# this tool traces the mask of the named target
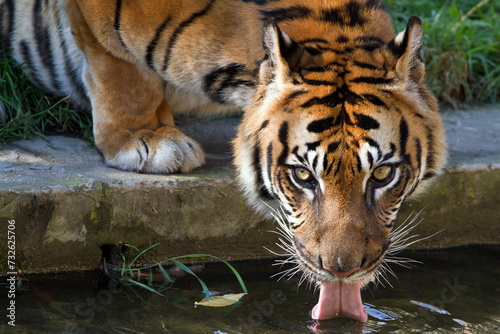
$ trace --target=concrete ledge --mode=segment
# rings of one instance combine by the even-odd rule
[[[500,169],[497,165],[491,166],[466,165],[450,167],[426,193],[414,199],[409,199],[402,208],[399,215],[399,222],[413,213],[421,211],[422,222],[414,229],[415,234],[424,237],[440,232],[430,238],[417,243],[412,247],[419,248],[427,248],[444,247],[475,243],[500,243]]]
[[[239,120],[232,118],[212,121],[196,120],[183,125],[183,130],[201,142],[208,154],[208,165],[191,175],[151,175],[123,172],[104,166],[98,154],[81,140],[62,137],[50,137],[49,142],[39,139],[17,142],[0,149],[0,223],[0,249],[6,249],[6,220],[16,220],[16,247],[18,268],[28,272],[37,272],[95,268],[99,265],[101,245],[125,242],[143,248],[158,242],[162,244],[153,255],[152,261],[185,254],[206,253],[229,259],[264,257],[272,255],[264,247],[275,249],[276,234],[267,232],[274,229],[273,221],[264,221],[244,205],[244,201],[235,184],[231,166],[229,141]],[[451,153],[450,164],[444,174],[425,195],[407,202],[400,214],[402,220],[415,211],[422,211],[423,221],[414,231],[423,238],[443,229],[439,234],[418,243],[414,247],[442,247],[470,243],[500,243],[500,112],[494,109],[445,114]],[[0,254],[0,272],[6,272],[6,251]]]

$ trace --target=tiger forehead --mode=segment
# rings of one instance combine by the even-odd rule
[[[313,42],[330,44],[361,36],[376,36],[386,42],[393,38],[392,24],[388,18],[387,10],[381,0],[344,0],[330,1],[318,0],[298,1],[290,0],[288,1],[273,1],[268,3],[268,8],[260,11],[264,18],[271,18],[294,40],[300,43]]]
[[[298,71],[301,81],[300,88],[292,92],[284,101],[283,110],[288,111],[302,109],[304,113],[311,115],[314,119],[307,127],[309,132],[320,133],[333,127],[350,128],[352,133],[377,129],[381,126],[376,114],[394,112],[391,101],[395,98],[392,87],[395,81],[394,72],[389,69],[395,65],[382,62],[379,58],[388,58],[386,57],[346,57],[337,55],[333,57],[322,57],[329,60],[325,65],[306,66]]]

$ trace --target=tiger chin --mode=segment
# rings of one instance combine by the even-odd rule
[[[424,65],[419,56],[422,45],[422,23],[416,16],[409,19],[406,30],[396,35],[384,4],[378,0],[187,0],[183,1],[131,0],[60,0],[56,1],[0,0],[0,41],[13,58],[36,71],[29,73],[33,81],[62,96],[69,95],[74,105],[93,111],[95,143],[108,165],[125,170],[149,173],[189,172],[205,163],[201,146],[176,128],[172,111],[187,113],[197,109],[200,114],[229,113],[244,107],[243,119],[233,143],[237,177],[249,203],[262,212],[282,212],[289,251],[307,278],[320,286],[320,298],[311,315],[315,320],[343,316],[366,322],[367,314],[362,305],[360,289],[378,275],[388,254],[402,247],[400,237],[409,231],[393,229],[398,209],[407,197],[424,189],[440,172],[446,157],[445,136],[436,100],[424,83]]]

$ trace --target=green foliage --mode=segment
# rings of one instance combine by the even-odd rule
[[[47,134],[75,134],[85,138],[88,142],[92,142],[92,131],[91,114],[83,112],[79,112],[69,106],[65,98],[59,99],[49,96],[45,90],[37,86],[31,82],[25,72],[29,70],[8,58],[0,50],[0,145],[16,140],[29,139],[35,134],[43,137]]]
[[[440,1],[418,0],[387,0],[387,4],[399,31],[404,30],[409,17],[413,15],[419,16],[422,20],[424,25],[424,38],[423,59],[426,65],[427,75],[427,84],[442,103],[449,103],[456,107],[461,104],[486,103],[495,103],[500,95],[500,2],[496,0],[484,0],[479,2],[474,0],[452,0]]]
[[[204,282],[192,269],[179,261],[182,259],[196,259],[211,258],[222,262],[232,271],[240,285],[244,293],[247,293],[247,289],[240,275],[232,265],[218,257],[206,254],[194,254],[170,258],[150,265],[138,266],[137,264],[146,261],[146,255],[160,245],[157,243],[141,251],[137,247],[127,244],[123,244],[117,257],[119,258],[118,263],[103,263],[103,271],[109,276],[124,285],[128,285],[137,286],[159,295],[163,296],[162,292],[172,286],[173,281],[164,266],[167,265],[175,265],[180,269],[196,278],[202,288],[205,298],[210,298],[210,292],[207,285]]]

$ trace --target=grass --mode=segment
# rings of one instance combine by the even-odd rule
[[[424,25],[424,38],[423,59],[426,65],[428,85],[441,103],[450,104],[457,108],[464,104],[497,103],[500,95],[500,2],[496,0],[452,0],[440,1],[418,0],[387,0],[388,7],[393,16],[395,24],[399,31],[405,28],[408,17],[412,15],[420,16]]]
[[[180,260],[185,259],[196,259],[211,258],[222,262],[231,270],[241,287],[244,293],[247,293],[247,289],[241,277],[235,268],[227,262],[215,256],[206,254],[194,254],[170,258],[150,265],[140,265],[141,262],[147,262],[146,256],[159,246],[159,242],[143,250],[129,244],[121,244],[123,245],[115,250],[119,253],[113,256],[115,263],[106,262],[106,257],[103,260],[102,268],[105,274],[119,283],[126,286],[136,286],[144,289],[156,294],[163,296],[162,292],[172,287],[173,281],[164,266],[169,265],[173,265],[196,278],[198,281],[206,298],[210,299],[210,291],[204,281],[189,267],[182,263]]]
[[[385,0],[398,30],[403,30],[409,17],[413,15],[419,16],[425,25],[423,57],[427,68],[427,83],[442,104],[451,104],[456,108],[466,105],[486,103],[497,103],[500,95],[500,0],[447,0],[441,1],[419,0]],[[0,55],[0,144],[20,139],[28,139],[35,135],[56,134],[60,133],[77,135],[92,141],[91,115],[82,112],[78,112],[70,107],[66,100],[48,97],[46,91],[31,84],[23,72],[25,68]]]
[[[29,139],[34,135],[41,136],[59,134],[70,134],[85,138],[89,143],[93,142],[92,137],[92,122],[90,113],[80,112],[72,108],[67,101],[67,98],[57,98],[50,96],[47,91],[33,84],[25,73],[27,69],[8,58],[0,50],[0,145],[16,140]]]

